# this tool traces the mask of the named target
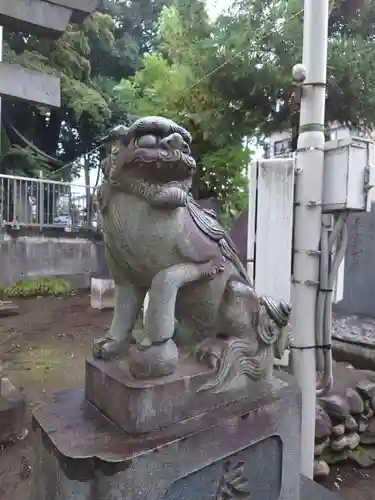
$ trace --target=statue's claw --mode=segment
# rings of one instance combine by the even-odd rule
[[[94,358],[105,360],[109,360],[115,358],[119,353],[119,345],[116,340],[109,337],[102,337],[94,339],[92,351]]]
[[[214,264],[210,270],[205,273],[205,277],[210,278],[212,278],[221,272],[223,272],[225,268],[225,261],[226,261],[225,257],[222,257],[220,261]]]

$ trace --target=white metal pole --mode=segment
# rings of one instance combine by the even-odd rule
[[[323,184],[324,152],[324,127],[325,105],[329,0],[304,0],[303,64],[306,68],[306,76],[301,102],[299,135],[297,153],[297,170],[295,220],[294,263],[293,332],[295,348],[293,359],[294,372],[302,390],[302,409],[301,472],[309,478],[313,478],[314,444],[316,389],[315,314],[318,288],[319,270],[319,256],[321,229],[321,207]]]

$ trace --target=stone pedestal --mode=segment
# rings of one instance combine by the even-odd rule
[[[115,289],[114,282],[111,278],[107,278],[93,277],[91,280],[91,299],[90,304],[92,308],[101,310],[106,309],[114,309],[114,299]]]
[[[286,382],[276,378],[270,383],[253,383],[246,377],[237,381],[234,388],[216,394],[210,391],[200,391],[201,387],[215,376],[214,371],[197,362],[192,358],[181,359],[178,369],[173,375],[149,380],[136,380],[129,372],[128,364],[125,359],[109,361],[98,360],[91,357],[86,362],[86,399],[96,407],[108,418],[126,432],[133,434],[140,434],[156,431],[176,423],[196,417],[234,402],[243,401],[248,410],[256,407],[260,398],[266,395],[271,391],[277,391],[287,386]]]
[[[33,416],[36,443],[36,451],[34,500],[112,500],[116,499],[147,500],[206,500],[228,498],[250,498],[254,500],[298,500],[300,496],[300,394],[293,381],[286,375],[276,381],[273,389],[215,408],[210,411],[206,408],[192,417],[161,429],[139,435],[127,433],[108,419],[85,398],[83,390],[70,390],[57,393],[52,404],[38,409]],[[126,412],[129,401],[119,399],[118,394],[108,394],[108,398],[118,399],[118,408]],[[155,399],[149,401],[148,412],[158,418],[154,410]]]

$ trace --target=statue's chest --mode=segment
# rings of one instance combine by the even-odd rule
[[[172,211],[168,210],[151,209],[147,203],[132,196],[121,196],[117,195],[109,205],[104,223],[104,227],[109,239],[110,244],[117,254],[135,269],[147,269],[157,272],[158,270],[176,263],[176,245],[183,229],[182,215],[178,209]]]

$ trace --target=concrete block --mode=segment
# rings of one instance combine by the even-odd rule
[[[22,100],[39,104],[42,104],[54,107],[60,107],[61,101],[60,80],[58,77],[31,70],[15,64],[9,64],[0,62],[0,96],[10,96]]]
[[[54,39],[59,38],[66,29],[70,21],[72,10],[63,6],[52,4],[43,0],[0,0],[0,24],[5,27],[18,31],[23,31],[38,36],[50,38]]]
[[[7,378],[0,378],[0,444],[4,444],[17,439],[24,434],[26,419],[26,403],[23,394],[19,392]]]
[[[259,397],[251,398],[207,412],[163,429],[138,436],[125,433],[85,399],[82,390],[68,390],[56,394],[53,403],[37,409],[33,417],[36,444],[34,500],[90,500],[119,500],[125,498],[129,500],[207,500],[226,498],[252,498],[256,500],[300,500],[300,394],[294,383],[288,383],[282,389],[268,392]],[[126,403],[118,401],[119,408]],[[150,413],[154,406],[150,400]]]
[[[114,309],[114,299],[115,289],[114,280],[107,278],[91,278],[91,307],[95,309]]]
[[[81,23],[85,20],[87,16],[103,6],[103,0],[44,0],[52,4],[59,5],[72,9],[71,23]]]
[[[98,262],[96,248],[96,243],[88,239],[77,236],[68,238],[63,236],[58,237],[42,236],[22,236],[10,237],[0,242],[0,286],[7,286],[18,281],[47,276],[59,276],[71,282],[73,288],[83,288],[90,289],[92,273],[98,269]]]

